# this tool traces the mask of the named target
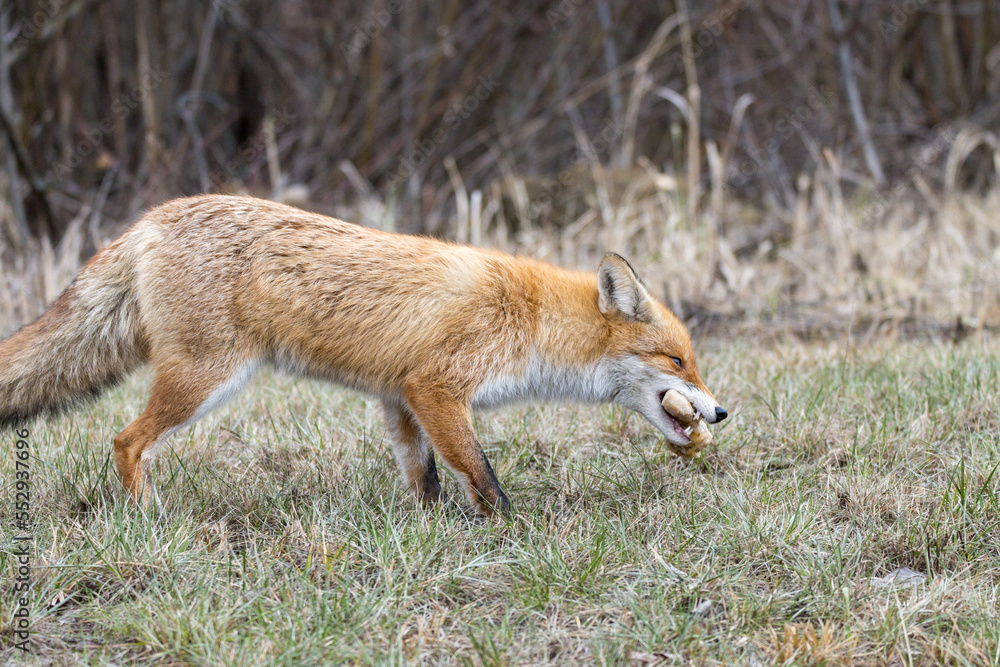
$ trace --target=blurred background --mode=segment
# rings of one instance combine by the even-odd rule
[[[1000,325],[1000,144],[1000,6],[988,0],[631,1],[510,2],[394,0],[359,2],[204,0],[8,0],[0,9],[0,335],[32,319],[67,285],[85,260],[153,205],[176,196],[213,192],[254,194],[383,229],[440,236],[590,269],[611,249],[630,257],[654,292],[689,322],[697,335],[751,333],[786,337],[981,336]]]

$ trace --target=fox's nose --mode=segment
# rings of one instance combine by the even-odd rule
[[[720,407],[716,407],[715,411],[716,413],[716,422],[719,422],[727,418],[728,412],[724,408]]]

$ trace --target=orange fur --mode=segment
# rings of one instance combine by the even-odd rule
[[[643,412],[670,438],[669,424],[647,410],[647,395],[681,384],[703,413],[718,405],[699,378],[687,331],[668,309],[649,297],[624,260],[609,255],[596,275],[569,271],[536,261],[425,238],[385,233],[267,201],[244,197],[208,195],[171,201],[149,212],[119,239],[92,259],[77,279],[41,318],[0,343],[0,425],[14,424],[97,393],[145,361],[156,369],[151,398],[143,414],[115,438],[115,463],[125,486],[139,501],[151,498],[145,463],[155,446],[172,432],[226,400],[263,364],[345,385],[382,397],[404,479],[424,500],[436,500],[441,493],[433,456],[438,453],[461,480],[470,499],[486,514],[510,506],[473,432],[469,408],[534,397],[616,401]]]

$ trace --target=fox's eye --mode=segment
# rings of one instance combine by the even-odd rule
[[[673,362],[680,368],[683,369],[684,367],[682,359],[678,357],[670,357]]]

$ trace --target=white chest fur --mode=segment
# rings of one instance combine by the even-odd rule
[[[504,374],[489,379],[480,386],[473,399],[473,406],[481,408],[497,407],[504,404],[537,401],[608,402],[614,397],[614,388],[609,370],[603,362],[582,366],[560,366],[550,363],[535,355],[528,362],[521,374]]]

